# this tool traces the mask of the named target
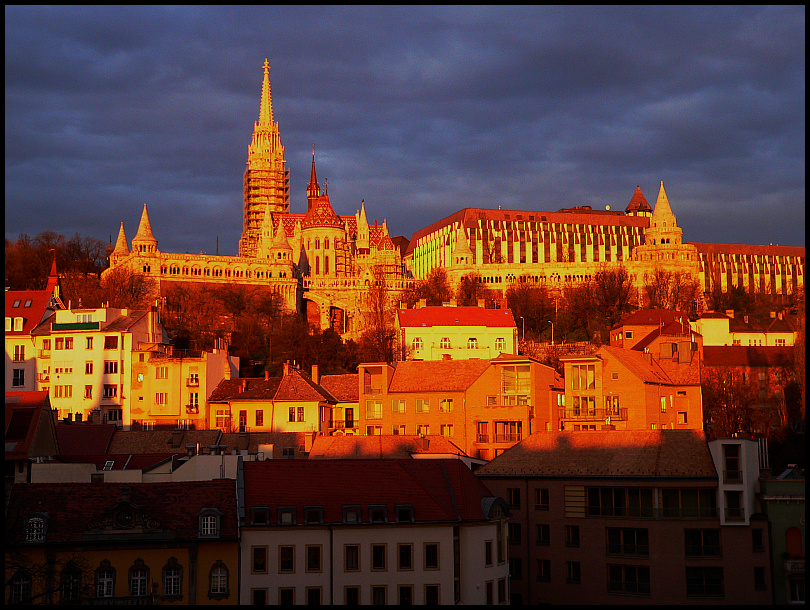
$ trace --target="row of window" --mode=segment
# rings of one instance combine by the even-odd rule
[[[412,349],[415,351],[419,351],[424,349],[424,343],[423,339],[419,337],[415,337],[412,341]],[[439,349],[452,349],[452,343],[450,337],[442,337],[439,343]],[[472,337],[467,339],[467,349],[475,350],[478,349],[479,343],[477,338]],[[505,350],[505,338],[496,338],[494,350],[501,352]]]
[[[411,504],[405,505],[395,505],[393,515],[389,516],[388,506],[384,505],[368,505],[367,510],[367,523],[387,523],[391,522],[410,523],[414,521],[414,510]],[[276,509],[276,524],[291,525],[298,523],[298,509],[293,506],[283,506]],[[362,508],[358,505],[344,505],[342,509],[343,523],[350,524],[362,524]],[[323,524],[323,506],[308,506],[303,508],[303,524]],[[266,507],[252,507],[251,512],[251,524],[256,525],[270,525],[270,509]]]
[[[650,568],[646,566],[608,564],[607,569],[607,592],[615,594],[624,594],[649,596],[651,592],[650,579]],[[724,596],[723,581],[723,568],[716,566],[685,567],[686,595],[692,597],[720,597]],[[565,561],[565,584],[582,584],[581,564],[577,561]],[[550,582],[552,577],[552,560],[537,559],[536,580],[540,582]],[[753,567],[752,575],[756,591],[767,589],[765,567]],[[510,561],[510,575],[513,580],[523,580],[522,559],[513,557]]]
[[[412,605],[416,602],[414,584],[398,584],[395,589],[397,597],[389,599],[389,585],[372,585],[367,588],[367,593],[363,594],[363,587],[356,585],[346,585],[343,590],[344,594],[343,600],[346,605],[384,605],[394,603],[402,605]],[[425,584],[423,590],[423,605],[438,605],[442,603],[441,596],[441,588],[439,584]],[[320,605],[324,603],[322,586],[304,587],[304,603],[308,605]],[[295,587],[279,587],[277,601],[278,605],[293,605],[297,604]],[[251,589],[251,596],[252,604],[262,606],[273,602],[268,597],[268,590],[263,588]]]
[[[378,399],[366,400],[366,419],[381,419],[383,416],[383,401]],[[429,413],[431,409],[431,399],[427,398],[416,398],[414,404],[415,412],[420,414]],[[437,412],[442,413],[451,413],[454,409],[454,399],[450,398],[438,399]],[[406,399],[395,399],[391,401],[391,412],[397,414],[405,414],[407,411],[407,403]]]
[[[277,550],[277,572],[281,574],[292,574],[296,572],[296,547],[292,545],[280,545]],[[396,556],[393,560],[397,570],[406,571],[417,569],[413,543],[401,543],[396,545]],[[369,567],[371,571],[387,571],[389,567],[388,544],[369,544]],[[304,545],[304,568],[307,573],[319,572],[323,571],[323,545]],[[361,544],[345,544],[343,551],[343,572],[361,572]],[[251,574],[269,573],[269,546],[252,546],[251,551]],[[440,570],[439,543],[427,542],[423,544],[421,570]]]
[[[177,599],[182,598],[184,569],[175,557],[171,557],[161,571],[161,590],[151,591],[151,570],[141,558],[137,559],[129,569],[127,575],[128,596],[133,597],[145,597],[155,593],[162,598]],[[71,561],[67,563],[60,573],[59,602],[75,602],[91,596],[90,583],[85,580],[86,576],[76,563]],[[115,596],[116,590],[117,571],[108,560],[103,560],[93,574],[92,583],[92,593],[95,598],[110,598]],[[229,596],[229,570],[222,561],[218,560],[211,566],[208,576],[210,598],[218,600]],[[28,571],[20,570],[12,576],[9,598],[9,603],[21,604],[31,602],[32,575]]]
[[[51,345],[56,350],[72,350],[74,345],[74,337],[57,337],[53,339],[43,339],[42,344],[42,351],[46,353],[51,351]],[[104,337],[104,350],[118,349],[119,343],[117,335],[109,335]],[[85,349],[93,349],[94,345],[94,337],[88,335],[85,339]]]

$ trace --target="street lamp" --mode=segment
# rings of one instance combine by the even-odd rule
[[[519,316],[522,321],[522,337],[521,341],[525,341],[525,320],[523,316]]]
[[[551,320],[547,321],[551,324],[551,344],[554,345],[554,324]]]

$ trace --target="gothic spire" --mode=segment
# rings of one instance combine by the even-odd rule
[[[157,252],[157,241],[152,232],[146,204],[144,206],[137,233],[133,240],[133,250],[141,252]]]
[[[115,256],[128,256],[130,252],[129,251],[127,240],[124,228],[124,224],[122,220],[116,243],[112,254]]]
[[[263,67],[264,72],[261,97],[259,119],[258,124],[270,128],[273,126],[273,117],[271,91],[269,76],[269,72],[270,66],[266,57]]]

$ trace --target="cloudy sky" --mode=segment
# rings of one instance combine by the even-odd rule
[[[313,144],[319,176],[338,214],[353,214],[364,198],[369,219],[387,220],[391,234],[411,237],[414,232],[465,207],[552,211],[577,205],[624,210],[638,184],[652,206],[662,179],[686,241],[805,246],[805,7],[618,8],[612,7],[408,7],[404,8],[230,7],[5,7],[6,238],[50,230],[114,240],[122,220],[131,240],[145,202],[161,251],[215,253],[236,255],[242,226],[242,176],[254,122],[258,117],[263,61],[269,58],[274,111],[291,174],[292,212],[303,213]]]

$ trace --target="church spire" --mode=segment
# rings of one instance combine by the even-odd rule
[[[111,256],[116,257],[124,258],[130,254],[125,233],[123,220],[120,226],[119,232],[115,246]]]
[[[313,143],[312,152],[312,157],[311,174],[309,183],[307,189],[308,210],[312,209],[312,208],[320,194],[320,187],[317,180],[315,162],[315,148]]]
[[[263,66],[264,73],[261,97],[259,118],[258,125],[264,126],[272,128],[273,124],[273,116],[271,90],[269,76],[269,72],[270,66],[266,57]]]
[[[137,233],[133,240],[133,250],[144,253],[148,252],[152,253],[157,252],[157,241],[152,232],[146,204],[144,204],[143,210]]]

